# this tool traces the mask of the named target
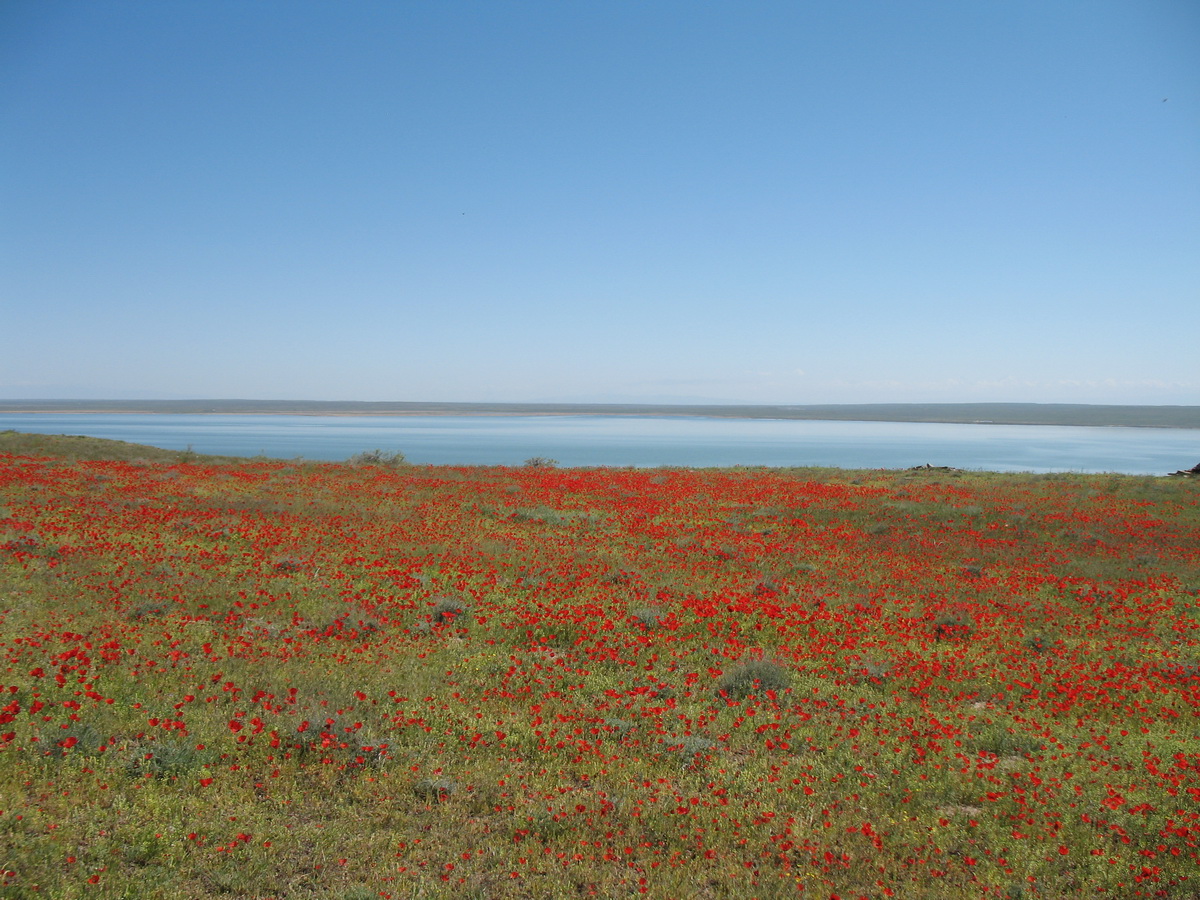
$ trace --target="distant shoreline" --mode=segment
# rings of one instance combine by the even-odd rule
[[[591,415],[850,421],[915,422],[961,424],[1039,425],[1200,429],[1200,406],[1158,406],[1012,403],[857,404],[797,405],[474,403],[340,401],[166,400],[0,400],[0,414],[138,414],[360,416],[568,416]]]

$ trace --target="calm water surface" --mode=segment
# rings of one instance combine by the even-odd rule
[[[693,417],[582,416],[347,416],[104,414],[0,414],[0,430],[94,436],[208,454],[339,460],[371,448],[403,452],[410,462],[421,464],[516,465],[533,456],[549,457],[566,466],[835,466],[849,468],[902,468],[926,464],[992,471],[1166,473],[1200,463],[1200,430],[744,419]]]

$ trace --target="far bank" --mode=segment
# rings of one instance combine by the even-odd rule
[[[0,400],[0,413],[21,414],[168,414],[193,415],[389,416],[629,416],[836,421],[1112,427],[1200,428],[1200,406],[1000,403],[757,405],[710,405],[417,402],[208,399],[194,400],[78,400],[66,399]]]

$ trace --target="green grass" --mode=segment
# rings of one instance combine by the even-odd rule
[[[77,435],[44,435],[6,430],[0,432],[0,455],[51,457],[65,461],[104,460],[140,463],[159,463],[174,464],[190,462],[241,462],[241,458],[198,454],[191,451],[174,451],[134,443]]]
[[[1196,893],[1200,783],[1200,485],[1193,479],[817,469],[639,470],[344,465],[257,460],[217,461],[112,441],[0,434],[0,870],[0,897],[209,898],[844,897],[1185,897]]]

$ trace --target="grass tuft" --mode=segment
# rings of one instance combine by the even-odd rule
[[[754,694],[764,694],[768,692],[781,693],[789,687],[790,681],[787,671],[776,663],[763,660],[755,660],[739,666],[728,672],[718,681],[717,692],[733,699],[744,699]]]

